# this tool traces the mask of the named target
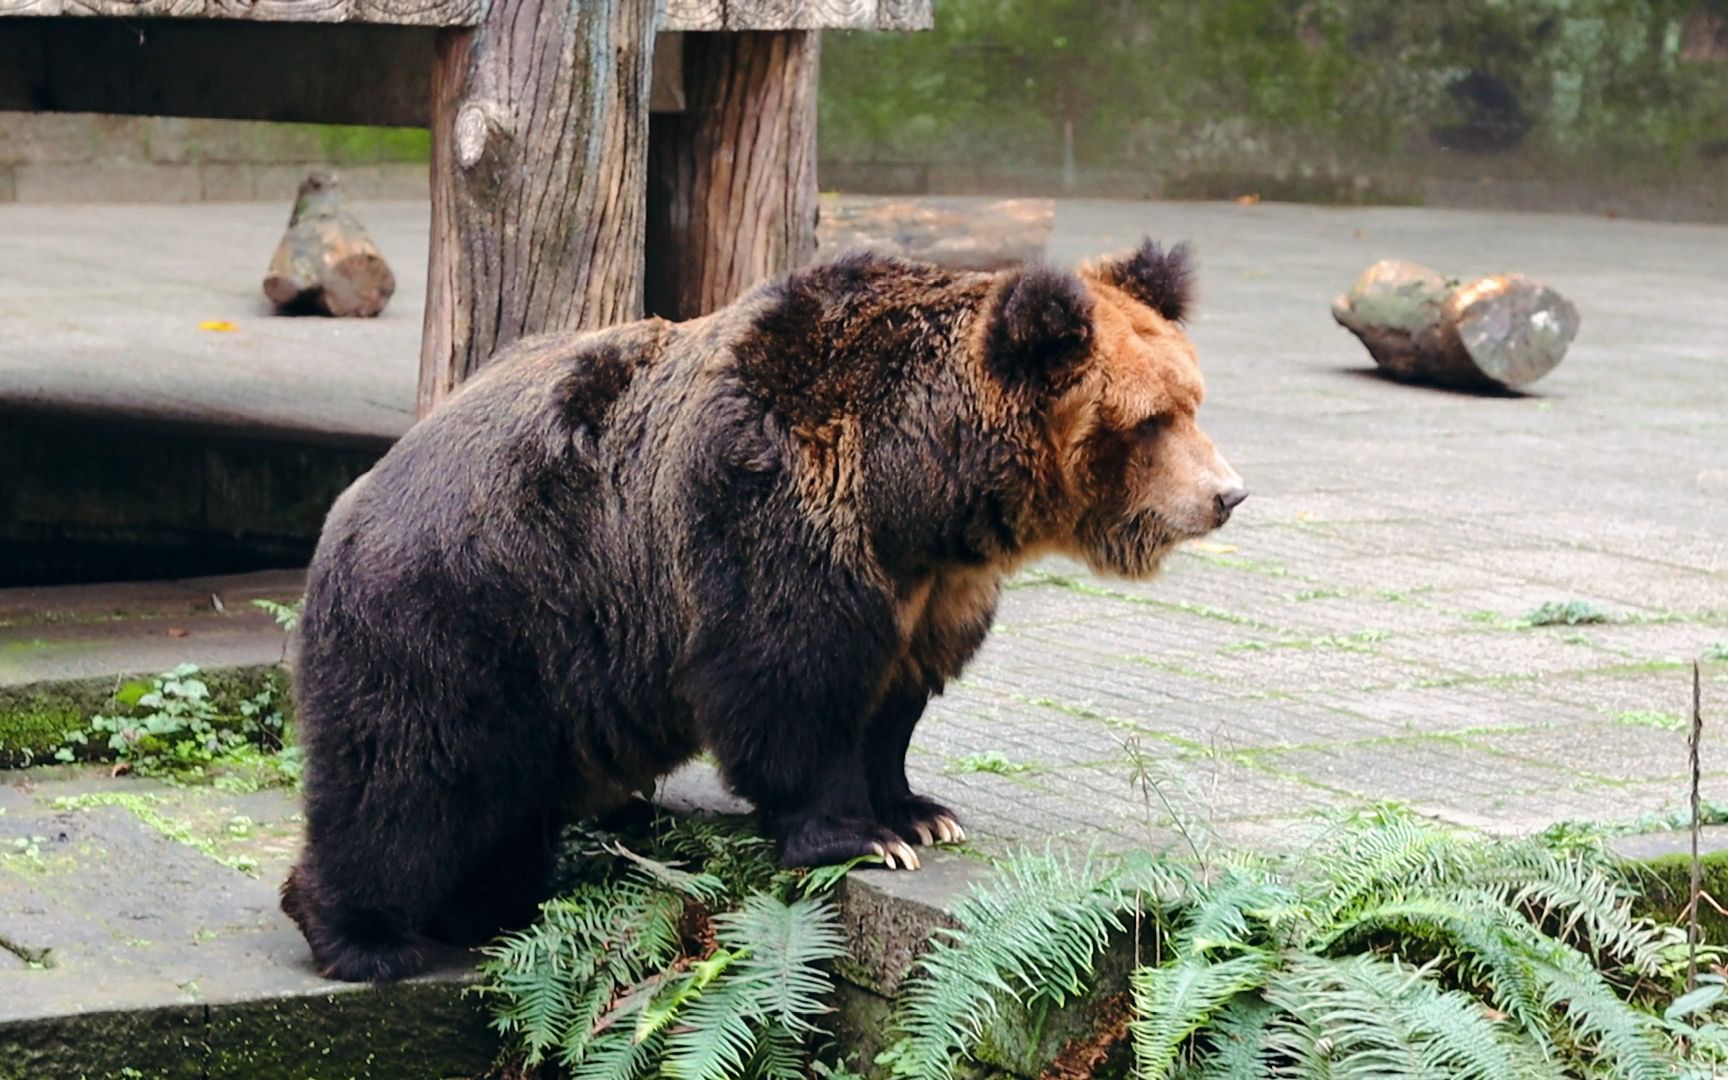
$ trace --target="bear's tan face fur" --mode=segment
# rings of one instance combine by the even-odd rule
[[[1195,416],[1205,392],[1194,348],[1178,324],[1108,281],[1106,274],[1091,272],[1081,275],[1094,301],[1092,347],[1080,377],[1055,408],[1051,431],[1069,504],[1055,546],[1079,557],[1100,572],[1136,578],[1153,575],[1173,546],[1220,528],[1245,493],[1244,484],[1201,429]]]

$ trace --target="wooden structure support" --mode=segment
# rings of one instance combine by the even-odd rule
[[[759,281],[809,261],[816,251],[816,138],[820,35],[813,30],[687,34],[682,46],[685,110],[655,116],[651,125],[646,299],[648,312],[675,319],[698,317],[725,304]]]
[[[635,318],[641,313],[649,84],[654,26],[654,0],[572,4],[564,0],[518,0],[498,4],[483,26],[442,36],[435,71],[431,251],[418,406],[422,415],[504,346],[526,335],[606,325]]]
[[[509,342],[528,335],[600,326],[640,316],[646,290],[654,311],[682,318],[712,310],[762,279],[809,260],[816,246],[815,129],[821,29],[916,30],[931,26],[931,0],[666,0],[657,24],[654,0],[0,0],[0,109],[99,112],[431,127],[433,135],[431,248],[418,400],[423,414]]]

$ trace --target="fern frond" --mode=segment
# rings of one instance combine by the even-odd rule
[[[807,1060],[803,1036],[776,1023],[770,1023],[763,1031],[755,1059],[750,1065],[749,1076],[754,1080],[808,1080]]]
[[[1530,1044],[1519,1040],[1515,1030],[1491,1020],[1478,1002],[1462,992],[1443,989],[1429,978],[1431,968],[1413,968],[1368,954],[1331,961],[1335,975],[1351,982],[1359,990],[1382,1000],[1388,1015],[1400,1025],[1420,1055],[1420,1075],[1465,1080],[1542,1080],[1552,1074],[1552,1066]]]
[[[625,1026],[610,1029],[592,1042],[580,1063],[570,1067],[570,1080],[650,1080],[655,1065],[663,1053],[662,1037],[656,1034],[640,1041],[632,1039],[629,1026]]]
[[[1337,960],[1296,953],[1287,955],[1276,978],[1269,980],[1265,999],[1281,1013],[1272,1023],[1268,1043],[1289,1063],[1279,1075],[1423,1079],[1421,1045],[1363,970],[1367,957],[1353,956]]]
[[[1181,956],[1199,956],[1218,950],[1233,951],[1248,947],[1258,937],[1252,924],[1270,925],[1293,907],[1295,897],[1285,886],[1264,876],[1257,877],[1229,870],[1222,879],[1205,887],[1196,899],[1180,908],[1172,945]]]
[[[669,1080],[737,1080],[756,1051],[758,1040],[757,1028],[752,1024],[750,993],[736,981],[718,981],[682,1011],[680,1028],[668,1037],[661,1072]]]
[[[720,942],[741,956],[730,976],[750,998],[750,1014],[773,1022],[789,1032],[807,1036],[819,1030],[810,1018],[830,1011],[826,1000],[833,991],[833,981],[819,965],[848,953],[833,907],[820,898],[805,898],[789,904],[760,893],[747,899],[738,911],[719,915],[714,920]]]
[[[1522,930],[1527,928],[1516,912],[1490,897],[1450,896],[1422,896],[1383,903],[1360,913],[1306,944],[1315,952],[1326,956],[1367,939],[1376,932],[1389,932],[1403,939],[1426,942],[1454,959],[1460,974],[1483,987],[1497,1008],[1508,1015],[1547,1054],[1553,1049],[1535,957],[1523,945]]]
[[[1226,1003],[1205,1031],[1205,1047],[1194,1064],[1175,1074],[1183,1080],[1262,1080],[1270,1074],[1271,1065],[1268,1059],[1269,1027],[1277,1012],[1262,996],[1243,994]]]
[[[1195,1032],[1210,1023],[1219,1009],[1238,995],[1260,988],[1276,963],[1276,955],[1258,949],[1222,961],[1212,960],[1194,953],[1184,954],[1164,966],[1139,968],[1131,977],[1135,1017],[1130,1026],[1138,1075],[1147,1080],[1166,1076],[1174,1064],[1183,1045]]]
[[[669,965],[678,954],[683,903],[679,896],[628,882],[615,887],[586,886],[567,896],[542,905],[540,920],[527,930],[507,936],[485,950],[480,993],[495,998],[493,1027],[519,1039],[529,1064],[536,1065],[553,1056],[568,1066],[584,1061],[598,1023],[620,990]]]
[[[975,887],[953,910],[958,929],[937,931],[932,949],[920,960],[902,997],[895,1028],[904,1036],[892,1061],[894,1075],[925,1080],[949,1080],[961,1056],[969,1053],[1007,1002],[1048,1001],[1057,1005],[1084,990],[1096,958],[1111,931],[1123,929],[1120,913],[1126,904],[1123,883],[1115,868],[1088,857],[1077,863],[1066,855],[1047,853],[1041,856],[1022,856],[1003,865],[988,887]]]
[[[769,890],[781,874],[771,842],[762,836],[744,831],[735,825],[691,817],[679,817],[671,821],[657,839],[656,850],[665,855],[703,867],[703,872],[724,882],[728,895],[738,897]]]
[[[1505,842],[1482,846],[1476,865],[1468,872],[1467,883],[1474,888],[1499,887],[1511,906],[1528,908],[1536,925],[1557,924],[1552,933],[1560,940],[1591,950],[1592,954],[1611,956],[1628,969],[1642,975],[1653,975],[1662,963],[1662,934],[1653,924],[1632,914],[1636,895],[1620,869],[1606,859],[1592,858],[1581,852],[1557,853],[1547,846],[1533,842]]]
[[[1315,857],[1316,865],[1326,868],[1314,901],[1320,927],[1347,918],[1353,911],[1454,879],[1468,862],[1468,852],[1457,835],[1404,812],[1386,808],[1365,825],[1340,832]]]
[[[1543,1002],[1552,1016],[1561,1017],[1581,1060],[1609,1065],[1616,1080],[1663,1080],[1673,1076],[1676,1063],[1654,1017],[1642,1012],[1622,1000],[1583,955],[1553,943],[1547,954],[1537,965],[1537,976],[1543,987]]]

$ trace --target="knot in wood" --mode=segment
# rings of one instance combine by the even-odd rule
[[[465,169],[471,168],[481,161],[494,134],[507,134],[504,112],[494,103],[487,101],[470,101],[462,106],[456,117],[454,139],[458,164]]]

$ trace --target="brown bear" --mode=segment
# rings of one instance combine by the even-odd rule
[[[282,892],[323,973],[344,980],[390,980],[416,971],[428,939],[468,943],[533,917],[557,828],[568,816],[607,809],[706,748],[731,787],[755,805],[785,864],[806,866],[874,854],[890,867],[916,868],[914,845],[963,836],[955,813],[909,789],[903,759],[925,702],[961,671],[989,631],[1003,575],[1041,553],[1071,553],[1108,575],[1149,576],[1175,544],[1219,527],[1247,492],[1195,422],[1203,383],[1182,322],[1191,278],[1185,249],[1147,243],[1129,255],[1074,272],[1036,265],[994,273],[958,273],[872,255],[850,256],[761,287],[716,314],[676,325],[659,320],[518,344],[413,429],[333,506],[310,569],[295,671],[305,763],[305,847]]]

